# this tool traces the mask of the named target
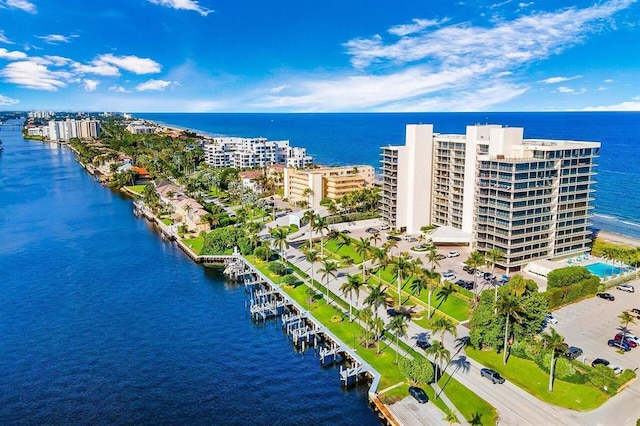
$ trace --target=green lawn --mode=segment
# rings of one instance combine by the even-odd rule
[[[168,226],[172,225],[172,220],[169,218],[160,218],[161,222]]]
[[[362,263],[362,258],[355,250],[353,246],[349,245],[344,245],[340,246],[338,239],[327,239],[324,245],[324,249],[329,251],[337,255],[338,257],[346,255],[352,258],[355,264]]]
[[[497,420],[498,414],[494,407],[464,386],[459,383],[456,379],[446,374],[440,379],[440,385],[446,385],[444,392],[451,401],[469,422],[474,416],[479,417],[482,425],[495,425]]]
[[[189,247],[198,255],[199,255],[201,251],[203,246],[204,240],[201,236],[196,238],[190,239],[183,239],[183,243],[187,245]]]
[[[556,379],[554,383],[553,392],[548,392],[548,384],[549,378],[548,374],[540,369],[533,361],[521,359],[513,356],[509,358],[506,367],[502,361],[502,354],[498,354],[493,350],[481,351],[468,348],[466,352],[468,356],[482,364],[497,371],[505,378],[543,401],[562,407],[580,411],[589,411],[601,406],[610,396],[589,384],[575,384]]]
[[[127,186],[126,188],[138,194],[142,195],[144,190],[144,188],[148,185],[135,185],[131,186]]]

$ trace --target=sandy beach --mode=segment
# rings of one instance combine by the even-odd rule
[[[640,246],[640,239],[638,239],[604,230],[597,230],[595,237],[610,242],[618,244],[623,244],[631,246],[635,248]]]

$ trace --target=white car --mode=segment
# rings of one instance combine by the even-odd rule
[[[624,284],[616,287],[618,290],[625,291],[630,293],[634,293],[635,289],[633,285]]]
[[[627,340],[634,341],[639,347],[640,345],[640,339],[636,336],[635,335],[628,332],[627,332],[625,336],[625,339]]]
[[[457,251],[451,251],[447,253],[447,257],[450,258],[456,257],[460,256],[460,253]]]
[[[558,320],[550,313],[548,313],[545,318],[545,321],[550,324],[557,324],[558,322]]]
[[[610,364],[606,366],[613,370],[614,374],[617,375],[621,374],[623,371],[623,369],[619,366],[614,364]]]
[[[389,230],[390,228],[391,227],[387,224],[385,223],[380,226],[381,231],[382,230]]]
[[[443,280],[453,281],[456,277],[455,273],[451,272],[446,272],[441,275]]]

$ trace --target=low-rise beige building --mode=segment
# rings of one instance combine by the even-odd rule
[[[355,190],[359,190],[373,186],[374,178],[374,170],[373,166],[360,165],[356,166],[334,167],[322,167],[307,169],[284,168],[284,197],[289,199],[290,203],[308,202],[311,209],[320,206],[320,201],[325,198],[335,200]]]

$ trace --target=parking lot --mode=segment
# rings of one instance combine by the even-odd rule
[[[565,307],[552,313],[559,322],[552,326],[564,337],[567,345],[580,347],[585,352],[577,359],[589,364],[596,358],[603,358],[625,369],[636,369],[640,364],[640,347],[635,348],[623,354],[618,353],[615,349],[608,346],[607,341],[613,338],[620,330],[621,324],[618,315],[633,308],[640,308],[640,279],[630,283],[635,286],[636,293],[629,293],[612,288],[606,291],[615,296],[614,302],[595,297]],[[636,320],[638,325],[629,324],[629,331],[636,336],[640,335],[640,320]]]

